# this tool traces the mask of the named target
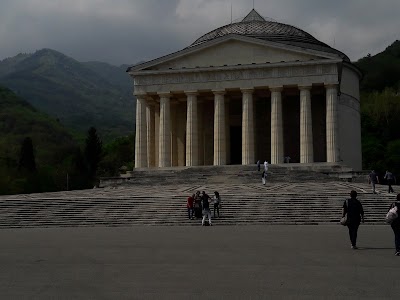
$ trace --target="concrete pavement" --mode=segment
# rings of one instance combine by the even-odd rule
[[[397,299],[400,292],[400,257],[394,257],[393,234],[389,226],[361,226],[359,232],[359,250],[351,250],[346,227],[333,226],[239,226],[187,227],[137,226],[130,228],[62,228],[40,229],[0,229],[0,299],[362,299]]]

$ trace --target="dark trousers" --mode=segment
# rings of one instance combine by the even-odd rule
[[[192,208],[187,208],[188,212],[188,218],[191,219],[193,218],[194,214],[194,209]]]
[[[358,229],[360,224],[358,223],[351,224],[351,223],[348,225],[349,235],[351,243],[352,246],[356,246],[357,241],[357,237]]]
[[[395,237],[395,242],[396,252],[400,252],[400,227],[398,226],[396,227],[392,227]]]
[[[218,214],[218,218],[220,216],[219,209],[219,203],[214,203],[214,218],[216,215],[216,211]]]
[[[394,193],[394,191],[392,187],[393,181],[394,180],[390,179],[388,181],[388,188],[389,188],[388,192],[390,193]]]

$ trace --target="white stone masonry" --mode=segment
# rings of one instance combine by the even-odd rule
[[[278,164],[283,163],[284,159],[283,129],[282,108],[282,93],[283,87],[275,87],[271,89],[271,164]]]
[[[306,87],[300,87],[300,163],[310,163],[314,162],[313,149],[313,138],[312,123],[311,100],[311,86]]]

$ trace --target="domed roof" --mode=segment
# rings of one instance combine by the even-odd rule
[[[318,40],[306,32],[293,26],[276,22],[277,21],[269,21],[264,18],[253,9],[241,22],[234,23],[218,28],[204,35],[195,41],[191,46],[195,46],[218,38],[232,34],[245,36],[259,39],[269,41],[287,44],[304,48],[322,51],[337,54],[344,59],[349,60],[348,56]]]

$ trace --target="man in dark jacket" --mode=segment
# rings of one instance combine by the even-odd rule
[[[396,250],[395,254],[396,256],[400,256],[400,217],[398,216],[391,224],[395,237],[395,246]],[[396,202],[392,203],[389,209],[394,208],[396,205],[397,209],[397,213],[399,216],[400,212],[400,194],[398,194],[397,197]]]
[[[364,224],[364,213],[362,205],[357,198],[357,191],[352,190],[350,194],[351,198],[345,201],[343,205],[343,211],[342,218],[347,214],[347,224],[349,232],[349,235],[351,243],[351,249],[358,249],[356,244],[357,242],[357,235],[359,226],[362,220]]]

